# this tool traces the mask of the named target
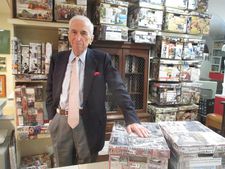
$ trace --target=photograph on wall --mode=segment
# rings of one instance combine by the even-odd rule
[[[6,97],[6,76],[4,75],[0,75],[0,97]]]
[[[10,31],[8,30],[1,30],[0,33],[0,53],[3,54],[9,54],[10,52]]]
[[[0,72],[6,72],[6,57],[1,57],[0,55]]]

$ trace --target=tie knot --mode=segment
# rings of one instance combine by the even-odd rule
[[[72,63],[78,62],[80,59],[80,58],[75,56],[72,61]]]

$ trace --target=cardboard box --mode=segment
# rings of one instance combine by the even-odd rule
[[[132,31],[130,37],[131,41],[135,43],[142,43],[155,44],[156,42],[156,32],[144,31],[134,30],[136,31]]]
[[[177,1],[171,0],[165,0],[165,6],[168,7],[176,8],[181,9],[187,9],[188,0],[175,0]]]
[[[199,107],[199,106],[194,104],[192,105],[180,106],[178,107],[178,111],[176,115],[176,119],[177,121],[192,120],[197,120],[197,118]]]
[[[224,158],[225,150],[225,138],[218,134],[213,131],[197,121],[171,121],[169,122],[160,122],[159,124],[161,128],[169,146],[171,150],[170,168],[182,169],[199,168],[223,168],[225,164],[222,164],[222,159]]]
[[[165,18],[163,28],[164,31],[181,33],[186,33],[187,27],[187,20],[188,18],[186,14],[178,13],[166,12],[165,14]]]
[[[16,0],[16,16],[19,18],[34,20],[48,21],[52,21],[53,19],[53,0],[48,0],[44,1],[40,0],[34,0],[26,1]]]
[[[96,33],[97,32],[96,36],[98,40],[102,40],[117,41],[128,41],[128,28],[124,26],[108,25],[100,25],[100,27],[99,25],[97,29]]]
[[[152,82],[154,83],[150,83],[150,88],[149,86],[150,94],[150,98],[151,102],[156,104],[159,105],[164,105],[179,104],[181,100],[181,85],[178,83],[162,83]]]
[[[187,105],[188,104],[198,104],[200,100],[200,84],[195,82],[184,82],[182,83],[181,98],[181,104]]]
[[[87,15],[87,6],[83,5],[72,4],[60,3],[56,1],[55,2],[54,11],[55,9],[54,16],[56,18],[53,18],[57,21],[64,22],[69,22],[69,21],[73,16],[78,15]]]
[[[165,0],[130,0],[131,3],[135,3],[135,5],[138,5],[140,7],[145,7],[153,9],[163,9],[164,1]]]
[[[153,105],[148,105],[148,112],[152,115],[155,122],[166,121],[175,121],[176,119],[176,114],[178,110],[178,107],[161,106]]]
[[[163,15],[163,11],[161,10],[156,10],[147,8],[133,7],[131,8],[129,8],[128,26],[131,28],[143,28],[149,30],[161,30],[162,28]]]
[[[170,60],[156,59],[152,59],[150,63],[150,78],[155,80],[164,81],[179,81],[180,79],[181,61],[177,60]]]
[[[142,169],[155,167],[161,169],[167,169],[168,165],[168,160],[170,157],[170,151],[164,138],[159,127],[157,123],[142,123],[149,131],[151,133],[151,137],[145,138],[141,138],[134,134],[128,134],[125,128],[125,124],[120,122],[116,122],[113,127],[111,137],[109,143],[109,169],[137,168]]]
[[[100,3],[96,5],[96,7],[94,17],[94,23],[97,24],[109,24],[123,26],[127,26],[127,19],[128,7],[124,6],[120,6],[104,3]]]
[[[188,19],[187,33],[190,34],[191,34],[208,35],[210,30],[210,20],[209,16],[205,15],[201,15],[203,16],[189,16]]]

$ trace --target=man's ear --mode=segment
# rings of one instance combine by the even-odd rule
[[[94,37],[94,35],[92,35],[89,39],[89,45],[91,45],[93,41]]]

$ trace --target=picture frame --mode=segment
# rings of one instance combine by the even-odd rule
[[[4,57],[0,56],[0,72],[6,72],[6,57]]]
[[[8,30],[2,30],[4,31],[0,31],[0,53],[3,54],[10,54],[10,31]]]
[[[4,75],[0,75],[0,97],[6,97],[6,76]]]

